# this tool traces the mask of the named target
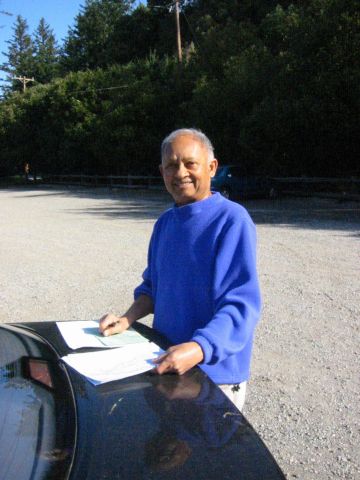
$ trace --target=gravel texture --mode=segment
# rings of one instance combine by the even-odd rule
[[[258,226],[258,263],[263,296],[263,315],[256,334],[252,372],[244,413],[263,438],[289,479],[298,478],[303,480],[360,479],[359,447],[360,443],[360,356],[359,339],[360,297],[359,254],[360,204],[325,199],[298,198],[269,201],[253,200],[245,204]],[[51,320],[96,319],[109,310],[121,313],[131,302],[133,288],[137,285],[146,262],[147,246],[154,221],[171,202],[167,195],[159,192],[145,192],[55,188],[39,187],[0,190],[1,254],[0,285],[0,323]]]

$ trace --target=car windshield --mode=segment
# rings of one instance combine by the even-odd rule
[[[73,456],[75,445],[76,419],[72,390],[66,372],[62,368],[55,353],[41,338],[34,334],[15,327],[0,326],[0,462],[3,480],[34,480],[55,479],[60,480],[67,478]]]

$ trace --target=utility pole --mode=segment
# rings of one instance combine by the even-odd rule
[[[157,9],[168,9],[169,13],[175,5],[174,11],[175,13],[176,33],[177,39],[177,43],[178,59],[179,63],[182,63],[182,55],[181,36],[180,23],[179,12],[180,14],[179,5],[179,0],[174,0],[166,6],[158,5],[153,5],[152,8]]]
[[[175,15],[177,34],[177,43],[178,55],[178,59],[179,63],[182,63],[182,55],[181,36],[180,26],[179,9],[179,0],[176,0],[175,3]]]
[[[19,80],[23,85],[23,92],[27,91],[26,90],[26,87],[27,83],[31,82],[35,82],[34,77],[30,78],[26,78],[25,76],[21,77],[21,76],[19,77],[14,77],[15,80]]]

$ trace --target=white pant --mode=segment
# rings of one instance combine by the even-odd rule
[[[223,392],[234,404],[238,410],[242,411],[243,406],[244,406],[247,382],[245,381],[239,384],[218,384],[219,387]]]

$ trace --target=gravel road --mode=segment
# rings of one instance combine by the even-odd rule
[[[258,258],[264,305],[262,318],[256,333],[252,373],[244,413],[263,438],[289,479],[316,480],[360,479],[359,447],[360,443],[360,350],[359,346],[360,290],[359,262],[360,244],[360,205],[355,203],[340,203],[333,200],[300,198],[269,201],[248,201],[245,205],[257,224],[259,241]],[[164,193],[124,191],[110,193],[104,190],[52,188],[43,186],[37,188],[0,189],[1,255],[0,284],[0,323],[48,320],[94,319],[111,310],[121,313],[132,300],[132,290],[137,285],[146,261],[147,245],[155,219],[171,202]]]

